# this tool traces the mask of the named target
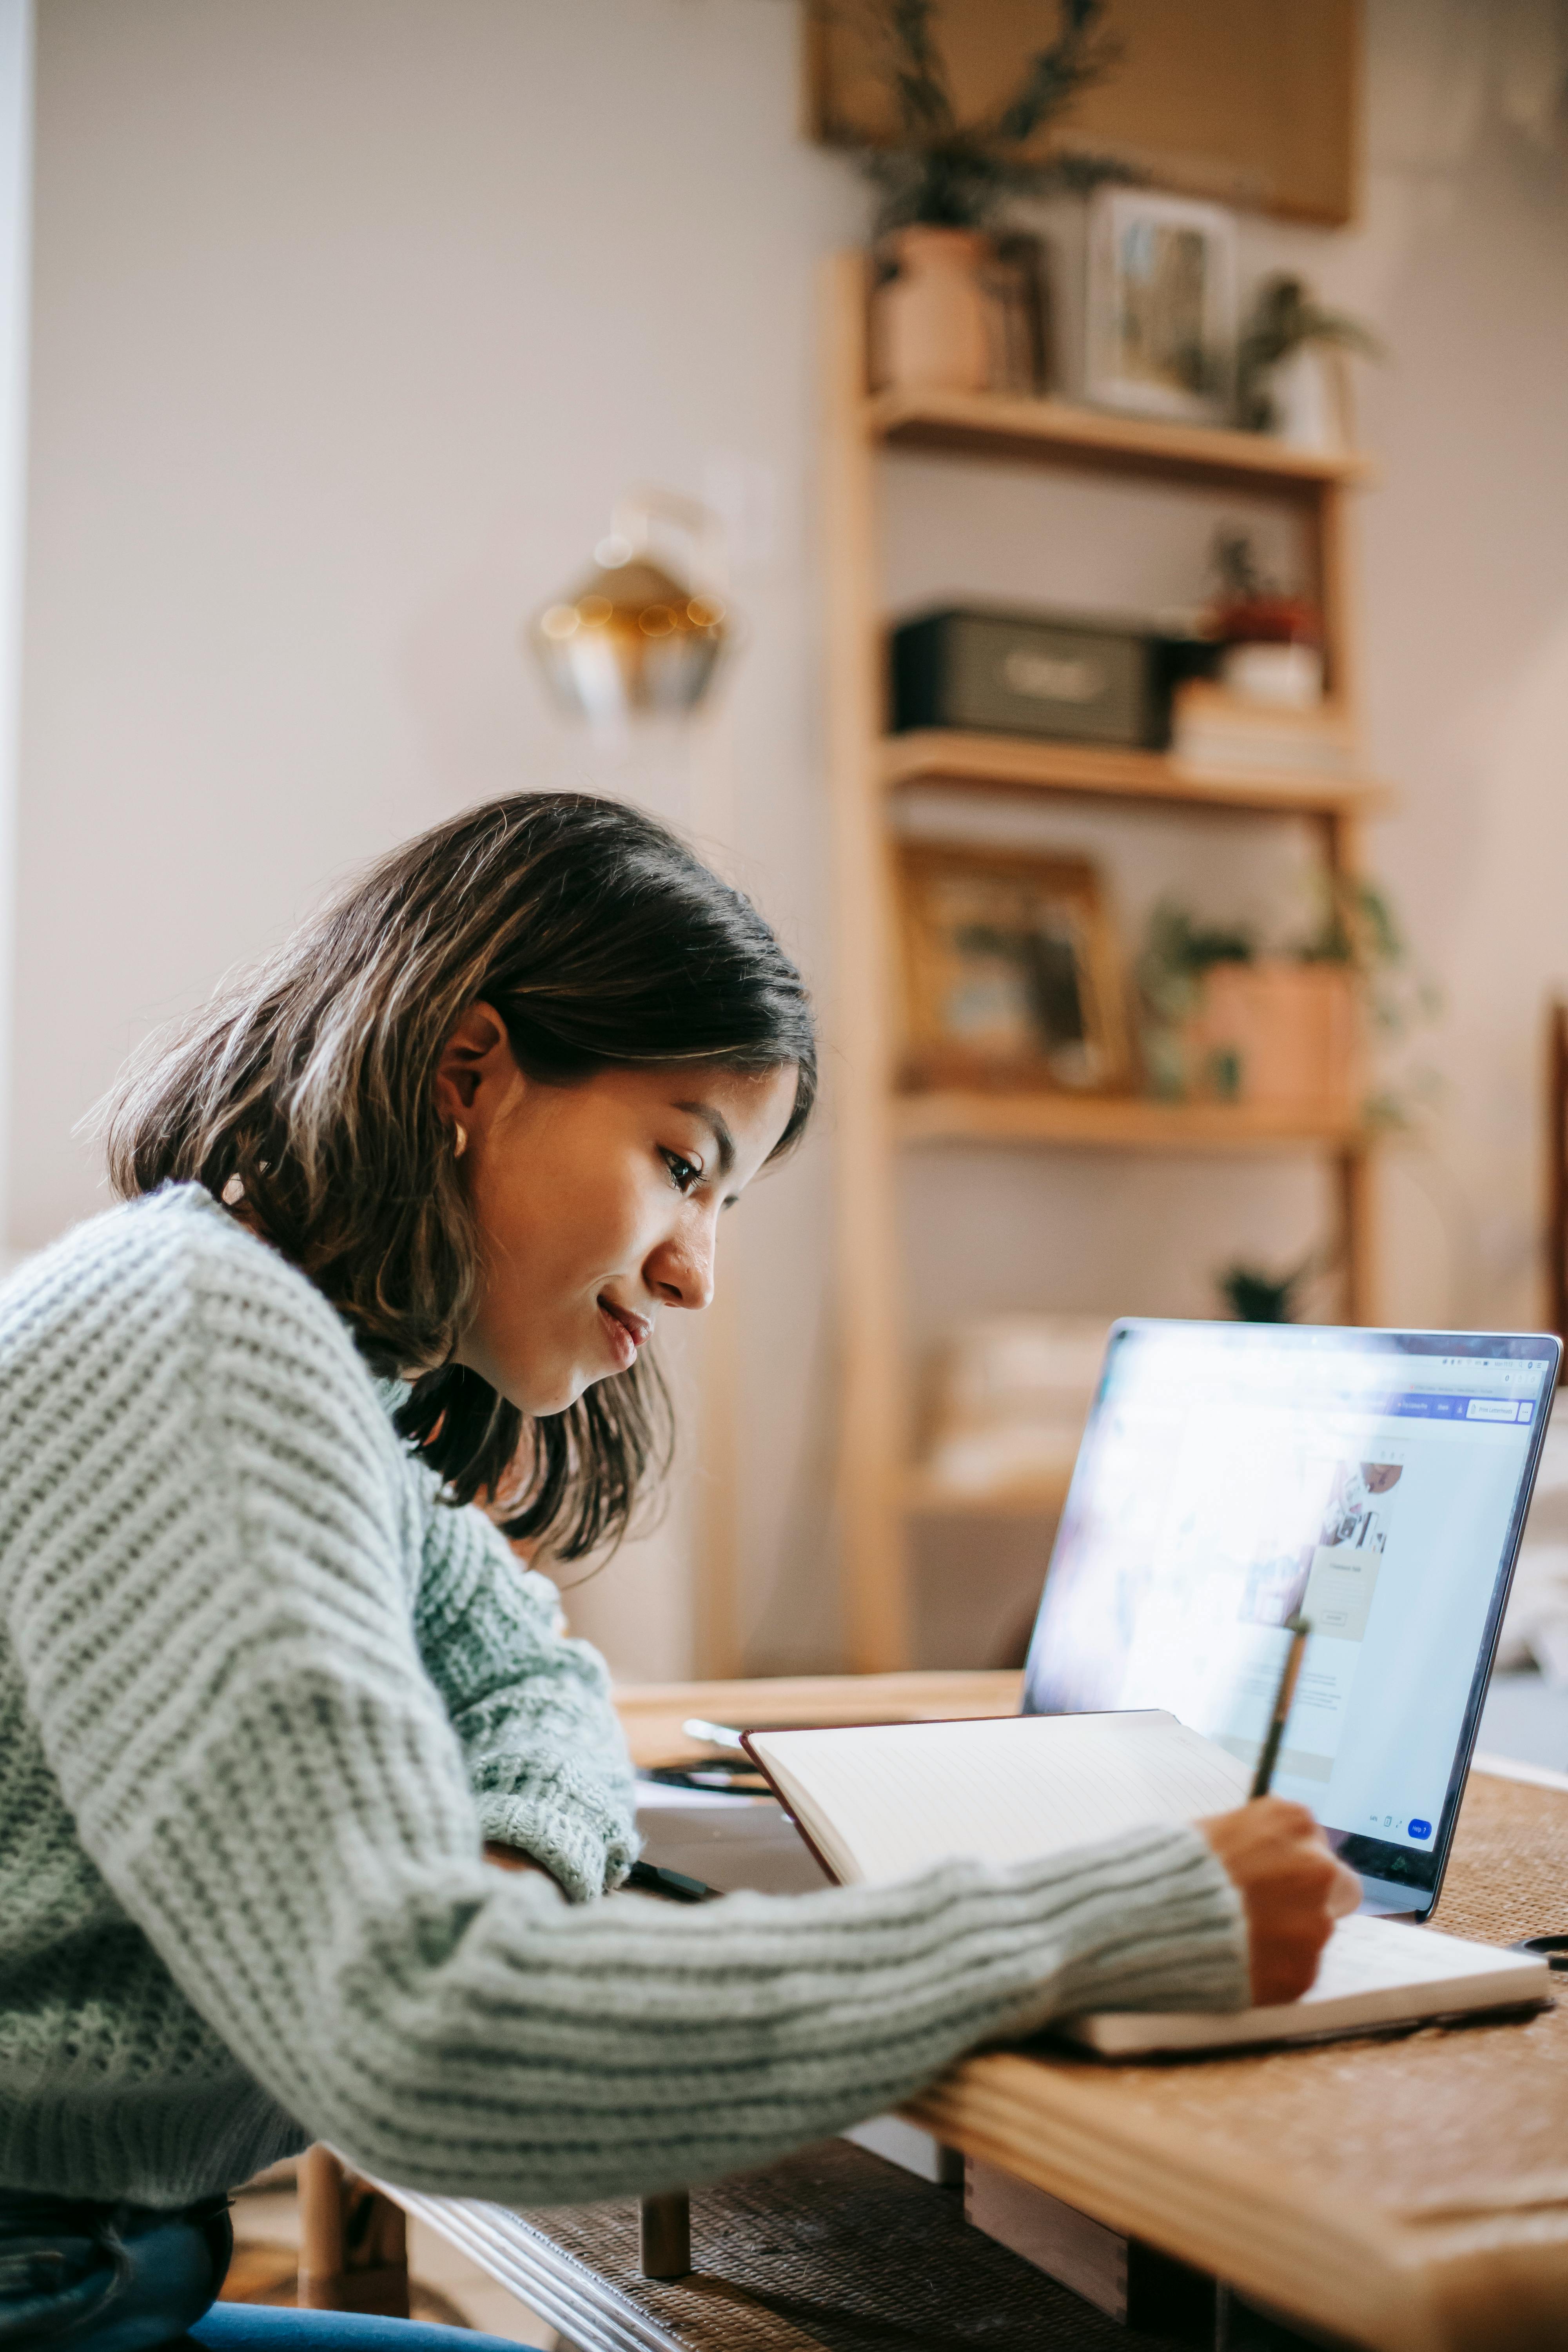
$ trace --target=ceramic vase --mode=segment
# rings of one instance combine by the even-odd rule
[[[878,383],[888,388],[973,392],[985,390],[991,376],[994,298],[983,283],[982,271],[990,250],[989,240],[975,231],[916,224],[899,232],[894,240],[898,274],[878,289],[874,300],[873,340]]]

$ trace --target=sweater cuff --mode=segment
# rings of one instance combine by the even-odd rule
[[[1228,2011],[1247,2007],[1250,1998],[1248,1941],[1240,1895],[1205,1839],[1192,1827],[1159,1827],[1135,1832],[1074,1855],[1058,1855],[1017,1874],[1052,1912],[1047,1931],[1054,1948],[1052,1982],[1033,1991],[1007,2029],[1009,2035],[1037,2032],[1054,2019],[1102,2010]],[[1070,1880],[1073,1895],[1064,1907],[1063,1895]]]
[[[525,1790],[520,1793],[483,1792],[477,1801],[482,1839],[512,1847],[529,1854],[549,1870],[572,1902],[586,1902],[619,1884],[635,1860],[639,1842],[603,1802],[564,1801],[562,1791]]]

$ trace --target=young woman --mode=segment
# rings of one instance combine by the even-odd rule
[[[508,1534],[570,1561],[616,1538],[667,1456],[667,1407],[647,1351],[663,1317],[709,1303],[720,1215],[803,1131],[816,1087],[812,1017],[799,976],[755,911],[651,821],[610,801],[537,794],[482,806],[396,852],[127,1077],[108,1130],[119,1206],[26,1265],[0,1302],[0,2340],[134,2352],[193,2326],[199,2343],[369,2341],[390,2325],[215,2309],[225,2191],[319,2137],[367,2169],[426,2189],[536,2202],[655,2189],[747,2167],[906,2097],[967,2047],[1078,2007],[1241,2003],[1304,1990],[1334,1911],[1354,1896],[1304,1813],[1270,1801],[1196,1830],[1156,1828],[1030,1868],[951,1864],[896,1886],[677,1909],[612,1897],[635,1852],[633,1787],[599,1659],[564,1632],[553,1587],[518,1564]],[[533,1864],[517,1875],[486,1864],[487,1844]]]

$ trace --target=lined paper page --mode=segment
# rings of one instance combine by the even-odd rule
[[[1322,1956],[1317,1979],[1302,2001],[1308,2005],[1394,1987],[1415,1987],[1434,1981],[1468,1979],[1490,1973],[1516,1973],[1533,1965],[1530,1958],[1444,1935],[1438,1931],[1365,1916],[1353,1916],[1339,1922]]]
[[[999,1863],[1026,1861],[1089,1843],[1152,1822],[1181,1822],[1228,1810],[1244,1800],[1248,1780],[1245,1766],[1161,1710],[1065,1717],[1040,1717],[753,1733],[749,1743],[777,1781],[791,1810],[841,1881],[885,1882],[947,1857],[966,1856]]]

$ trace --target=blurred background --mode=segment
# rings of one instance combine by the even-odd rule
[[[1289,1313],[1430,1325],[1537,1328],[1552,1311],[1547,1007],[1568,982],[1568,12],[1554,0],[1293,0],[1289,6],[1003,5],[940,12],[947,149],[891,110],[892,13],[718,0],[3,0],[0,594],[5,1244],[20,1255],[107,1203],[86,1114],[142,1034],[194,1004],[361,861],[478,797],[537,784],[623,793],[682,827],[778,926],[822,1002],[829,1078],[820,1129],[729,1222],[711,1328],[677,1336],[688,1438],[664,1521],[567,1596],[572,1617],[627,1678],[1005,1661],[1031,1611],[1101,1328],[1116,1313]],[[651,711],[545,656],[609,636],[646,562],[633,628],[728,639],[698,702],[678,678]],[[988,625],[1018,709],[963,706],[960,634]],[[882,711],[883,623],[930,615]],[[1085,737],[1086,679],[1128,662],[1125,707]],[[922,772],[881,807],[885,729]],[[1343,820],[1340,887],[1323,884],[1324,809]],[[980,739],[1016,771],[994,792]]]

